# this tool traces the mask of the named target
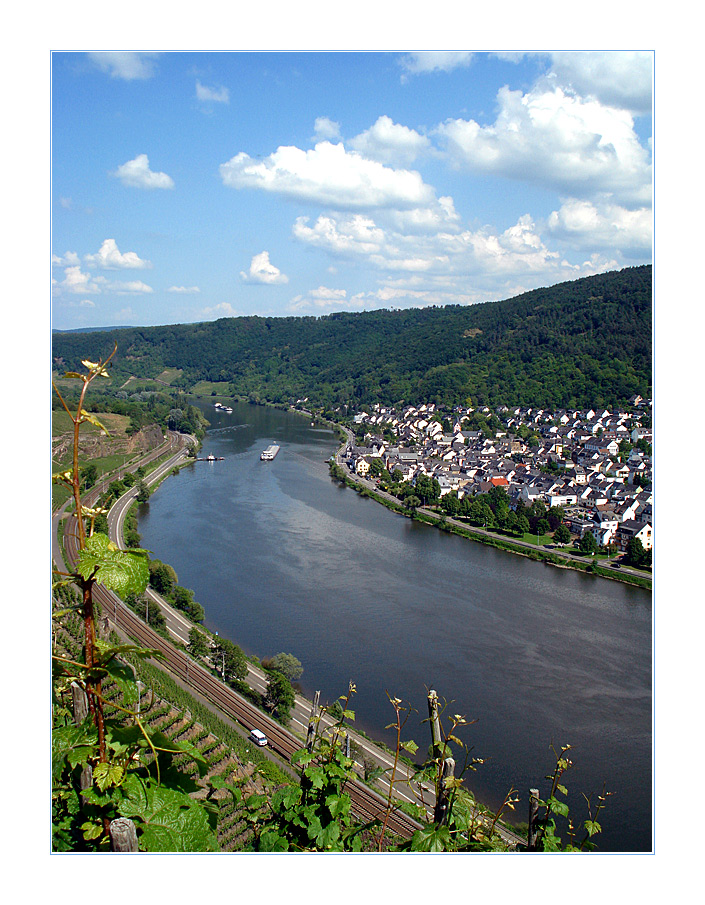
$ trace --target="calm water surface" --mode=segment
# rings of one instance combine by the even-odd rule
[[[224,456],[224,462],[198,462],[166,481],[140,513],[142,545],[175,567],[181,585],[192,589],[206,612],[206,625],[260,658],[287,650],[305,665],[300,687],[310,697],[317,688],[329,702],[346,692],[349,680],[356,683],[357,726],[391,745],[393,736],[384,728],[394,717],[385,692],[406,700],[415,708],[404,734],[427,749],[426,688],[453,702],[449,710],[478,721],[464,732],[475,756],[487,759],[468,782],[479,798],[495,808],[512,785],[523,796],[517,820],[526,820],[528,788],[546,791],[544,777],[552,768],[550,745],[572,744],[575,767],[566,775],[573,817],[585,819],[583,792],[595,800],[605,781],[612,794],[602,820],[601,851],[651,851],[651,725],[652,608],[650,592],[542,564],[466,541],[415,523],[330,481],[326,460],[337,447],[333,434],[292,413],[240,404],[228,416],[203,403],[211,425],[201,455]],[[272,441],[282,446],[274,462],[260,462],[259,453]]]

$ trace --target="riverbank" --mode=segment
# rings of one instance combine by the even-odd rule
[[[618,570],[603,568],[596,562],[580,562],[572,553],[550,552],[521,541],[513,541],[490,532],[485,529],[474,529],[446,515],[423,507],[408,510],[393,496],[377,489],[371,482],[351,472],[340,461],[344,449],[352,440],[352,433],[347,430],[347,438],[329,464],[332,477],[349,487],[383,505],[387,508],[404,516],[478,543],[558,567],[586,573],[648,590],[652,590],[652,579],[628,571],[622,567]],[[333,464],[338,469],[333,473]]]
[[[331,459],[340,470],[339,476],[331,475],[337,480],[399,514],[477,543],[560,568],[581,572],[647,590],[652,590],[652,577],[631,571],[627,568],[603,567],[598,561],[582,561],[569,552],[545,550],[531,543],[507,538],[483,529],[473,528],[453,518],[423,507],[408,511],[396,498],[377,489],[374,484],[345,468],[341,461],[343,450],[355,440],[352,431],[338,422],[329,420],[308,410],[281,403],[256,402],[251,404],[299,415],[310,420],[314,424],[327,427],[338,437],[342,444]],[[202,400],[213,398],[217,401],[221,397],[206,397],[194,394],[195,398]],[[235,402],[250,402],[243,397],[232,397]]]

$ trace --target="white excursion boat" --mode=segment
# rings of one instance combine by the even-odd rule
[[[280,449],[280,445],[272,444],[260,454],[260,459],[265,461],[269,461],[273,460],[276,456]]]

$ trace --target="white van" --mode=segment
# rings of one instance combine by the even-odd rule
[[[252,729],[249,735],[249,739],[253,742],[259,746],[267,746],[268,740],[265,734],[261,731],[257,729]]]

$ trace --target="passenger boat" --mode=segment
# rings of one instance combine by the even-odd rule
[[[260,459],[264,461],[269,461],[273,460],[279,451],[281,446],[274,444],[272,444],[263,451],[260,456]]]

